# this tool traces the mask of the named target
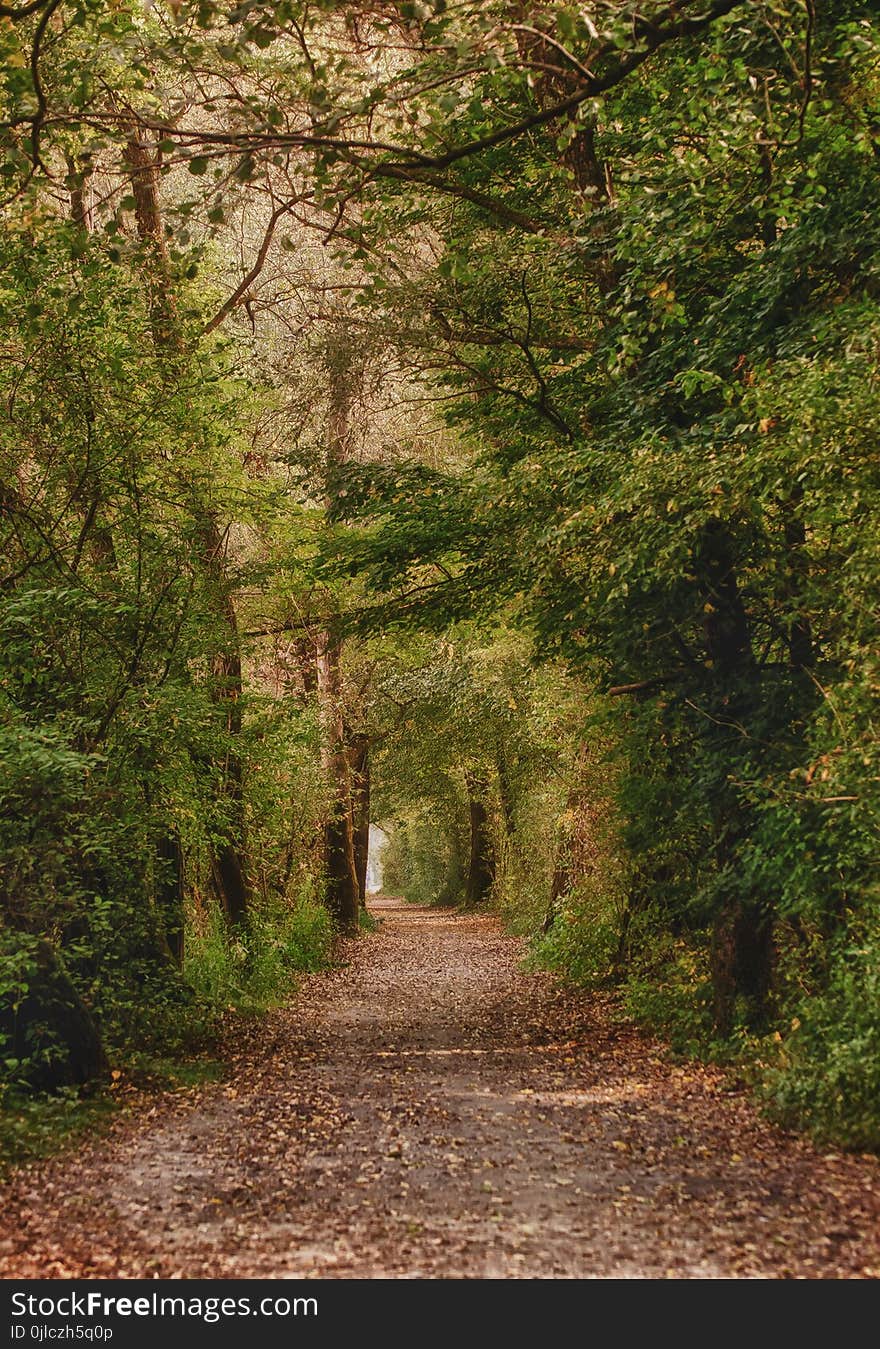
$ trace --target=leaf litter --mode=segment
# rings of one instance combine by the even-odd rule
[[[824,1152],[764,1120],[746,1094],[715,1068],[674,1064],[658,1042],[610,1015],[607,1000],[560,987],[550,975],[521,969],[522,946],[489,915],[457,914],[383,899],[372,902],[379,930],[344,947],[344,962],[330,973],[305,977],[288,1006],[231,1035],[227,1081],[141,1099],[105,1135],[71,1152],[10,1174],[0,1190],[0,1275],[7,1278],[136,1277],[851,1278],[880,1276],[880,1162],[875,1158]]]

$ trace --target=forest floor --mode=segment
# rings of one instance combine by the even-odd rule
[[[821,1151],[769,1125],[720,1071],[674,1063],[658,1043],[609,1016],[604,1002],[561,989],[550,976],[521,970],[522,947],[489,916],[465,916],[378,899],[372,907],[381,924],[374,934],[346,947],[346,963],[328,974],[306,977],[292,1002],[230,1047],[231,1072],[224,1082],[137,1100],[101,1138],[12,1174],[0,1189],[0,1276],[9,1277],[839,1277],[880,1276],[880,1160]]]

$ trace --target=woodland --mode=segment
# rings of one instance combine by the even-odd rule
[[[306,975],[329,966],[339,936],[371,940],[365,885],[371,821],[385,830],[384,889],[413,903],[500,917],[540,966],[691,1057],[736,1066],[775,1120],[822,1143],[869,1152],[880,1146],[880,754],[875,726],[880,673],[880,16],[871,0],[598,0],[582,4],[487,0],[2,0],[0,37],[0,1098],[15,1141],[45,1109],[59,1119],[125,1077],[185,1061],[231,1014],[258,1019]]]

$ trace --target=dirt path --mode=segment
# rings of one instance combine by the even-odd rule
[[[462,917],[378,901],[379,932],[354,946],[350,964],[330,975],[309,977],[292,1007],[274,1015],[237,1060],[229,1082],[171,1099],[119,1121],[110,1134],[68,1157],[26,1168],[4,1187],[0,1233],[0,1274],[6,1276],[396,1277],[877,1276],[880,1272],[880,1165],[875,1159],[823,1155],[762,1123],[743,1096],[729,1093],[717,1073],[671,1065],[652,1041],[602,1019],[600,1007],[519,970],[520,946],[487,917]]]

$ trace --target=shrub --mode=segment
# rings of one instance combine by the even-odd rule
[[[768,1071],[765,1092],[771,1111],[784,1122],[806,1128],[820,1141],[832,1140],[853,1148],[876,1150],[880,1145],[880,946],[876,934],[861,947],[846,946],[837,956],[827,991],[802,1002],[780,1056],[780,1064]]]
[[[217,1011],[229,1006],[252,1013],[273,1005],[290,993],[296,972],[319,970],[329,962],[332,948],[332,928],[327,911],[306,888],[291,900],[273,899],[255,903],[248,926],[233,941],[216,906],[192,915],[187,935],[184,974],[200,1005]]]

